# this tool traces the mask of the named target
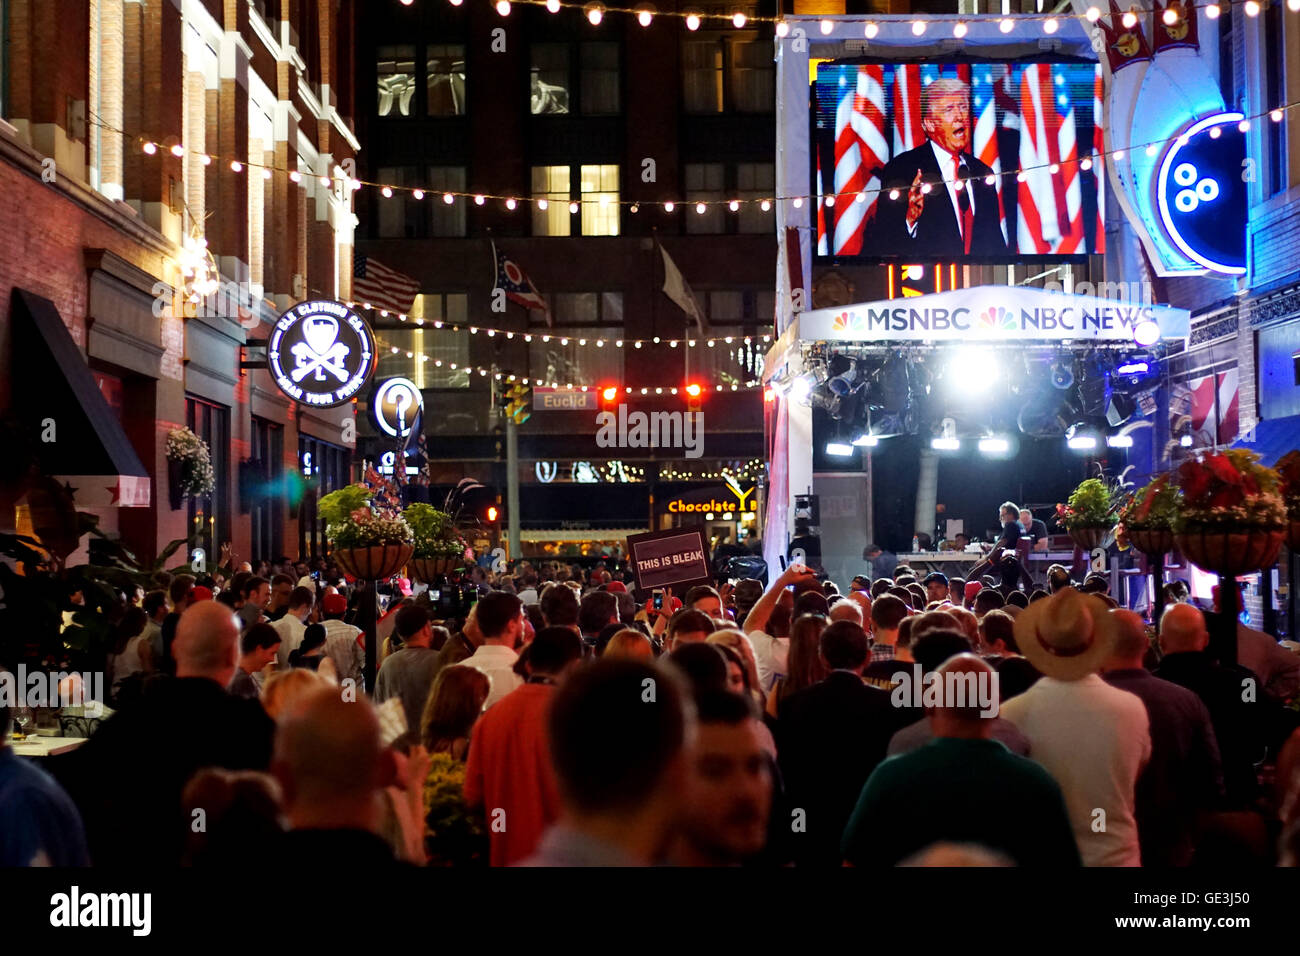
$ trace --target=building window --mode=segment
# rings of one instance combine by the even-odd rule
[[[534,166],[532,170],[533,236],[570,236],[572,215],[569,210],[571,183],[570,166]],[[540,208],[539,201],[546,202],[546,208]]]
[[[251,515],[251,557],[254,562],[261,560],[272,561],[283,553],[284,472],[283,461],[283,428],[279,425],[253,416],[252,421],[251,460],[247,466],[250,480],[240,492],[252,496],[247,502]]]
[[[686,229],[689,234],[715,234],[725,232],[724,205],[707,205],[704,214],[697,213],[694,205],[702,201],[716,203],[724,198],[724,186],[725,166],[720,163],[687,164],[685,170],[686,197],[689,208],[686,215]]]
[[[100,3],[92,7],[89,28],[88,115],[97,121],[89,125],[91,169],[91,184],[110,200],[125,200],[125,138],[124,89],[124,58],[125,36],[122,7]],[[7,44],[9,18],[6,14],[3,24]]]
[[[368,197],[376,212],[372,219],[377,238],[425,238],[427,234],[426,219],[429,203],[415,200],[407,189],[395,189],[392,197],[384,198],[373,190]],[[384,167],[377,170],[378,177],[381,182],[396,187],[424,187],[426,183],[420,182],[419,167]]]
[[[465,192],[466,173],[464,167],[430,167],[428,171],[427,189],[433,191],[436,202],[430,203],[432,210],[432,235],[436,237],[462,237],[466,235],[466,200],[462,196],[450,205],[442,201],[442,194],[446,192],[461,193]]]
[[[416,296],[407,322],[395,327],[389,326],[378,330],[379,345],[376,381],[398,376],[408,378],[420,389],[464,389],[470,386],[468,366],[470,360],[469,331],[434,328],[434,321],[464,325],[468,316],[468,295],[464,293],[428,293]]]
[[[1286,47],[1281,4],[1273,3],[1266,8],[1260,39],[1265,49],[1265,74],[1264,83],[1265,109],[1270,111],[1284,106],[1287,101],[1285,66]],[[1266,196],[1274,195],[1289,186],[1285,133],[1287,122],[1264,124],[1267,156]]]
[[[187,528],[192,540],[191,547],[204,549],[209,567],[216,567],[219,561],[220,545],[230,539],[231,528],[228,497],[230,440],[229,409],[197,398],[186,396],[186,424],[209,448],[215,481],[214,492],[204,496],[187,498]]]
[[[737,168],[737,198],[742,201],[738,215],[738,232],[745,234],[769,234],[775,232],[774,214],[770,208],[764,212],[761,206],[761,199],[773,199],[775,191],[775,168],[773,163],[738,163]]]
[[[532,45],[530,90],[531,110],[532,115],[565,114],[569,112],[570,69],[569,62],[569,45],[562,43],[541,43]]]
[[[328,551],[324,520],[319,517],[316,506],[320,497],[349,484],[351,453],[348,449],[307,436],[300,435],[298,449],[299,467],[308,486],[300,501],[298,510],[299,532],[299,556],[312,558],[325,555]]]
[[[613,344],[624,336],[622,293],[614,292],[555,293],[547,297],[555,323],[554,327],[545,326],[545,316],[540,311],[530,311],[530,323],[544,327],[544,332],[534,331],[529,347],[529,377],[562,385],[591,386],[616,383],[622,380],[624,351]],[[593,345],[598,340],[605,342],[603,348]]]
[[[619,168],[616,164],[603,165],[583,165],[580,169],[581,231],[584,236],[618,236],[620,231],[619,182]]]
[[[616,115],[620,109],[620,90],[619,45],[612,42],[583,42],[581,46],[581,64],[580,93],[582,114],[591,115]]]
[[[411,116],[416,85],[415,68],[415,47],[410,45],[380,47],[377,52],[377,75],[378,115],[382,117]]]
[[[749,113],[773,112],[774,107],[775,73],[770,40],[762,40],[748,36],[707,34],[683,39],[683,76],[684,106],[687,113],[706,114],[734,111]]]
[[[426,50],[427,115],[432,116],[456,116],[465,114],[465,96],[466,76],[464,47],[460,45],[430,45]]]
[[[766,347],[761,343],[761,335],[755,333],[753,326],[738,324],[742,317],[736,313],[754,308],[760,301],[757,294],[752,292],[714,291],[706,294],[710,325],[702,343],[707,347],[689,351],[688,378],[702,380],[710,385],[743,384],[760,376]],[[748,321],[752,316],[743,316]]]

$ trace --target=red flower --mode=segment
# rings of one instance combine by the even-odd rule
[[[1229,485],[1241,485],[1243,477],[1227,456],[1220,454],[1211,454],[1206,457],[1205,462],[1213,477]]]

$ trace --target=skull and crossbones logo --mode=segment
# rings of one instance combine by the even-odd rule
[[[338,341],[339,326],[337,320],[328,316],[312,316],[303,325],[303,340],[290,347],[290,352],[295,358],[296,366],[289,377],[296,383],[301,382],[307,375],[312,375],[316,382],[326,381],[324,372],[328,371],[341,382],[347,382],[350,373],[342,365],[351,350],[343,343]]]

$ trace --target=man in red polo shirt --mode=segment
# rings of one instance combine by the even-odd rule
[[[493,866],[508,866],[532,855],[543,833],[559,816],[559,799],[547,738],[547,714],[554,691],[565,670],[583,656],[581,637],[568,627],[548,627],[540,631],[529,646],[527,664],[528,680],[485,712],[474,726],[468,758],[464,793],[467,805],[482,808],[490,836],[490,861]]]

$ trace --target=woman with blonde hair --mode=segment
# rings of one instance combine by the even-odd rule
[[[724,628],[710,634],[705,640],[709,643],[720,644],[733,650],[741,659],[746,672],[748,685],[761,709],[766,701],[760,687],[753,645],[750,640],[742,631],[732,628]]]
[[[768,698],[767,710],[774,717],[779,717],[780,703],[791,694],[817,683],[829,676],[829,671],[820,654],[820,637],[827,624],[825,617],[810,614],[801,616],[794,621],[792,626],[786,676],[779,678]]]
[[[275,721],[298,701],[323,688],[331,686],[331,681],[321,673],[303,668],[294,668],[273,673],[266,682],[261,693],[261,702],[268,715]]]
[[[651,640],[642,632],[634,628],[624,628],[615,633],[610,639],[602,655],[603,658],[641,658],[649,660],[654,658],[654,649]]]

